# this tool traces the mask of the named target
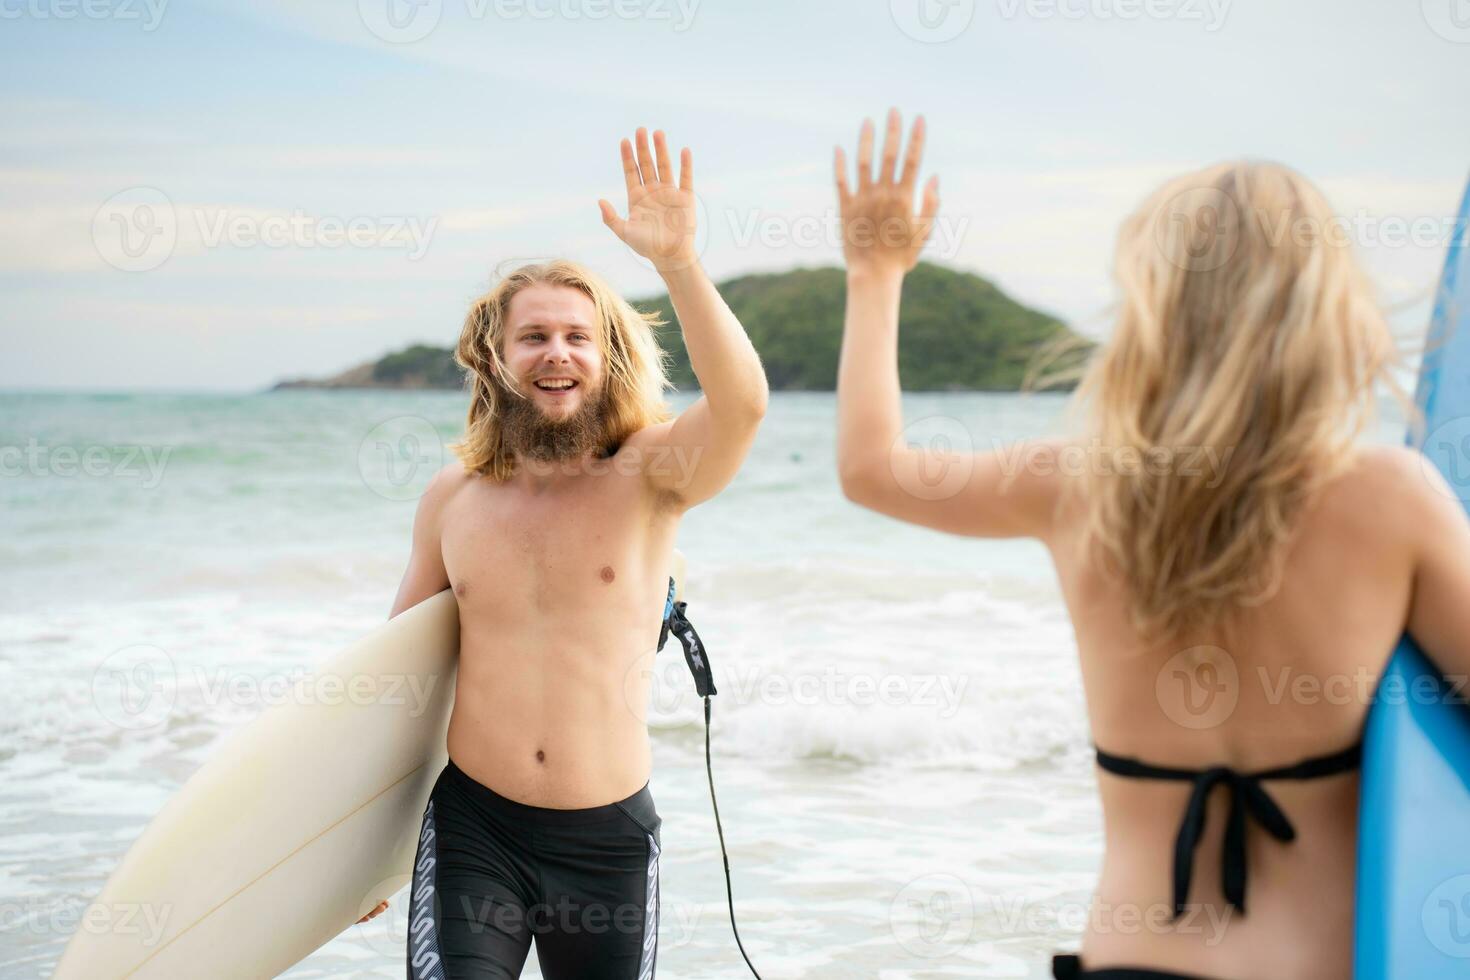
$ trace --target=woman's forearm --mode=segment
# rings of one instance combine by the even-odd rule
[[[897,356],[898,319],[903,277],[902,269],[849,269],[844,331],[838,371],[838,466],[843,479],[857,477],[887,458],[888,452],[903,428]]]
[[[877,178],[873,175],[874,126],[865,119],[859,134],[856,188],[849,181],[845,155],[839,146],[834,153],[834,172],[842,221],[844,257],[848,268],[847,304],[838,375],[838,468],[843,487],[850,497],[873,485],[873,477],[891,469],[892,452],[903,428],[897,360],[899,307],[904,274],[915,266],[939,208],[937,177],[925,183],[918,215],[913,206],[925,134],[923,116],[915,120],[907,152],[899,171],[900,118],[896,108],[889,111]]]

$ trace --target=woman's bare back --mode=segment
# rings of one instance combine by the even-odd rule
[[[1340,751],[1357,743],[1376,682],[1410,615],[1415,552],[1404,449],[1364,448],[1351,470],[1332,482],[1298,520],[1278,592],[1239,620],[1235,628],[1160,647],[1143,647],[1126,620],[1123,586],[1081,555],[1078,514],[1060,514],[1050,546],[1076,631],[1092,734],[1098,749],[1162,766],[1196,769],[1227,766],[1242,773],[1273,768]],[[1339,978],[1350,975],[1358,775],[1356,770],[1308,781],[1274,780],[1261,783],[1295,828],[1295,841],[1279,842],[1248,818],[1246,833],[1247,902],[1244,913],[1225,902],[1221,869],[1230,795],[1223,784],[1211,790],[1183,915],[1173,919],[1174,846],[1192,786],[1186,782],[1097,774],[1105,824],[1105,859],[1082,949],[1088,968],[1130,964],[1218,977]]]

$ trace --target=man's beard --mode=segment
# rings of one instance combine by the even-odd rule
[[[608,445],[607,426],[607,395],[605,387],[600,386],[596,390],[586,393],[573,413],[565,418],[550,419],[534,402],[535,395],[504,391],[504,408],[501,414],[500,424],[507,448],[527,459],[542,462],[556,462],[580,458],[594,450],[602,451]]]

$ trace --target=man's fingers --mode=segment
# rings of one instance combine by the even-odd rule
[[[658,182],[663,183],[674,183],[674,172],[670,161],[665,134],[660,130],[654,132],[654,146],[658,171]]]
[[[356,921],[359,924],[364,923],[375,917],[388,907],[388,903],[386,900],[380,902],[375,908]]]
[[[636,132],[636,142],[637,158],[642,177],[642,182],[646,185],[656,183],[658,179],[656,167],[649,146],[648,133],[645,127],[639,127]]]
[[[923,151],[925,135],[925,125],[924,118],[921,114],[916,119],[913,125],[900,182],[905,188],[912,188],[917,178]]]
[[[625,220],[619,217],[613,206],[607,200],[599,199],[598,203],[604,223],[620,238],[624,237]]]
[[[901,129],[899,111],[895,108],[891,108],[887,116],[886,127],[881,159],[881,167],[879,177],[879,182],[886,185],[893,181],[899,145],[901,137]]]
[[[637,164],[635,160],[631,143],[625,138],[619,143],[627,193],[630,199],[641,184]]]
[[[871,120],[864,119],[860,131],[858,154],[858,184],[859,192],[866,189],[872,185],[872,158],[874,134]]]

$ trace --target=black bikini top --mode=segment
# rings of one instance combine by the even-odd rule
[[[1175,843],[1173,871],[1174,919],[1185,913],[1195,853],[1203,833],[1209,792],[1217,785],[1225,785],[1231,798],[1222,856],[1222,884],[1227,903],[1245,915],[1246,863],[1245,823],[1248,814],[1277,840],[1286,842],[1295,839],[1295,829],[1275,801],[1260,784],[1261,780],[1310,779],[1337,774],[1359,767],[1362,747],[1360,743],[1336,753],[1304,760],[1292,765],[1244,774],[1224,765],[1200,770],[1155,766],[1132,758],[1117,756],[1096,749],[1097,763],[1104,770],[1122,777],[1187,781],[1194,782]]]

